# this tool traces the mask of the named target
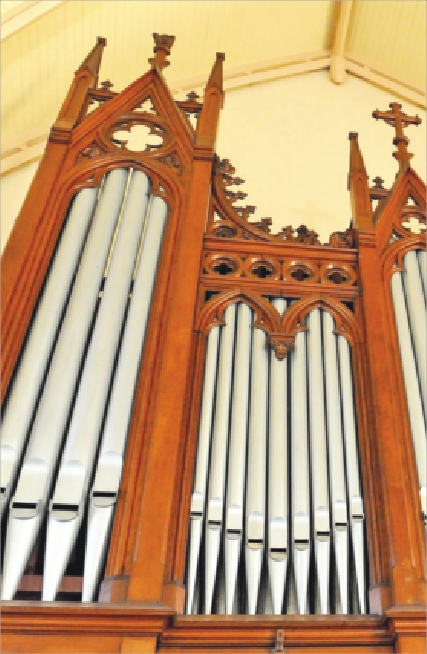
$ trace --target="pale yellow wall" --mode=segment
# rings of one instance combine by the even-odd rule
[[[384,179],[386,188],[392,184],[397,170],[396,160],[392,158],[394,130],[382,121],[375,121],[372,117],[373,109],[388,110],[389,103],[398,99],[390,94],[350,75],[342,87],[330,83],[327,71],[312,73],[229,93],[226,98],[221,120],[217,151],[222,158],[229,158],[246,184],[238,188],[248,193],[245,203],[257,206],[256,217],[273,217],[273,230],[278,231],[281,226],[305,224],[317,231],[324,243],[332,231],[345,229],[349,225],[350,209],[347,181],[349,154],[348,132],[359,132],[359,142],[371,180],[378,175]],[[410,139],[409,151],[414,153],[413,166],[422,179],[426,180],[426,114],[407,102],[402,102],[404,111],[411,115],[419,114],[423,121],[422,125],[408,128],[407,133]]]
[[[217,151],[222,158],[229,158],[236,168],[236,173],[247,181],[240,189],[248,193],[245,203],[257,206],[256,219],[267,216],[274,218],[273,231],[278,231],[281,226],[305,224],[319,233],[323,243],[332,231],[345,229],[349,225],[350,209],[347,187],[349,148],[348,131],[359,131],[359,141],[370,178],[380,175],[385,181],[386,188],[391,185],[397,170],[396,161],[392,158],[394,130],[381,121],[377,122],[371,117],[373,109],[385,110],[396,97],[350,75],[342,87],[330,83],[327,71],[307,74],[227,93],[221,117]],[[1,211],[2,243],[3,248],[37,166],[35,162],[2,177]],[[407,133],[410,139],[410,151],[414,153],[413,166],[422,179],[426,180],[426,158],[425,153],[426,131],[425,113],[403,101],[403,110],[410,115],[419,114],[423,121],[421,126],[408,128]]]

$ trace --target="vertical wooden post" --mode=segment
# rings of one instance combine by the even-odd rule
[[[187,432],[187,406],[186,398],[194,346],[193,331],[194,310],[197,295],[203,242],[209,204],[212,168],[218,119],[223,100],[222,79],[223,54],[218,56],[206,89],[204,103],[197,129],[192,176],[183,215],[176,239],[176,254],[173,265],[174,275],[167,300],[167,324],[162,345],[162,352],[147,433],[148,451],[144,477],[141,504],[133,517],[136,539],[127,597],[131,601],[163,603],[182,612],[184,604],[184,588],[167,577],[168,562],[173,554],[171,527],[173,515],[180,500],[176,492],[180,471],[180,455]]]
[[[382,544],[384,551],[380,553],[383,560],[382,571],[377,571],[370,597],[372,612],[382,612],[391,606],[420,604],[419,572],[416,567],[417,549],[413,537],[413,525],[417,517],[412,495],[407,486],[405,475],[405,459],[402,441],[402,416],[398,410],[397,390],[392,373],[392,358],[397,355],[389,343],[384,296],[384,290],[381,278],[380,255],[376,243],[376,230],[373,222],[367,175],[357,141],[357,134],[350,133],[350,166],[349,181],[354,223],[359,249],[359,265],[363,312],[365,327],[369,378],[372,397],[371,439],[376,441],[382,475],[376,482],[379,503],[384,492],[383,513],[387,532]]]
[[[3,400],[26,331],[64,216],[52,216],[46,209],[60,175],[71,137],[72,131],[79,119],[85,106],[88,90],[96,85],[105,39],[99,37],[97,43],[77,71],[66,98],[51,131],[44,156],[41,161],[17,220],[6,245],[2,258],[1,305],[2,338],[1,365],[1,399]]]

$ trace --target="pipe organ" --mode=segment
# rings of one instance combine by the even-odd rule
[[[238,204],[246,195],[232,188],[242,183],[230,162],[215,154],[215,137],[224,97],[222,75],[223,54],[218,53],[202,101],[192,92],[183,100],[174,100],[162,75],[175,37],[156,34],[150,70],[119,94],[97,81],[105,39],[100,38],[79,69],[49,136],[46,151],[3,255],[2,270],[2,431],[1,435],[2,621],[3,651],[156,652],[224,651],[424,652],[426,474],[426,320],[425,187],[411,166],[404,129],[420,122],[395,103],[372,115],[394,127],[398,172],[392,188],[370,187],[356,133],[350,133],[349,187],[352,212],[351,226],[321,244],[314,229],[287,226],[273,235],[270,219],[250,220],[255,208]],[[143,125],[161,144],[122,141],[122,134]]]

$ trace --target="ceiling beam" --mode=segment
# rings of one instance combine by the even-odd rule
[[[350,23],[350,18],[353,2],[350,0],[337,0],[339,14],[336,26],[331,53],[330,74],[331,81],[337,84],[343,84],[346,78],[345,56],[345,46]]]
[[[43,15],[47,13],[56,7],[68,0],[38,0],[28,1],[24,0],[18,5],[6,11],[1,14],[1,42],[15,34]]]

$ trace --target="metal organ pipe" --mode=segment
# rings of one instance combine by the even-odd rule
[[[338,612],[366,612],[365,597],[364,513],[358,460],[350,349],[345,337],[334,334],[334,319],[321,308],[312,309],[307,318],[307,330],[297,334],[294,348],[288,355],[290,361],[279,361],[272,350],[267,351],[265,334],[251,325],[252,310],[240,302],[233,313],[228,309],[217,356],[217,340],[212,340],[219,329],[212,331],[208,340],[190,528],[187,570],[187,613],[232,613],[246,605],[245,612],[251,614],[265,610],[278,614],[294,611],[293,600],[287,588],[291,571],[296,583],[297,613],[304,614],[314,609],[324,614],[337,612],[335,604],[329,605],[335,588],[338,599]],[[206,547],[204,559],[200,547],[204,515],[206,479],[210,476],[208,501],[217,510],[215,523],[211,506],[205,521]],[[281,315],[291,303],[281,298],[273,298],[272,303]],[[205,588],[205,603],[194,599],[196,587]],[[246,576],[246,589],[238,586],[242,579],[238,572],[242,567]],[[332,560],[338,583],[331,582],[329,567]],[[351,518],[352,552],[348,547],[349,515]],[[349,589],[358,599],[358,606],[349,603]],[[211,462],[208,458],[211,428],[213,432]],[[315,591],[320,603],[307,603]],[[355,569],[355,582],[349,572],[349,566]],[[242,536],[245,540],[245,551],[242,557]],[[315,575],[310,574],[310,564],[315,566]],[[214,401],[215,378],[217,382],[217,395]],[[224,557],[219,554],[223,542]],[[331,516],[334,527],[331,534]]]
[[[167,218],[167,206],[164,200],[153,196],[143,233],[140,255],[118,361],[113,383],[93,486],[90,497],[82,601],[93,601],[102,566],[110,532],[116,499],[119,490],[127,432],[132,408],[135,385],[144,344],[145,334],[149,316],[163,234]],[[142,190],[135,188],[136,194]]]
[[[416,251],[418,262],[423,289],[425,302],[427,303],[427,252],[420,250]]]
[[[18,369],[12,382],[12,389],[3,416],[1,434],[1,468],[0,477],[2,485],[0,499],[0,515],[2,515],[13,487],[18,465],[53,346],[70,290],[83,243],[94,211],[98,189],[88,188],[78,192],[74,198],[66,219],[66,223],[50,268],[44,290],[41,295],[33,322]],[[27,383],[30,378],[33,383]]]
[[[351,356],[349,342],[342,336],[337,338],[339,359],[343,429],[347,479],[347,485],[352,537],[353,552],[358,592],[360,614],[366,613],[366,605],[365,598],[366,594],[365,573],[364,538],[364,509],[358,459],[356,427],[354,404],[354,397],[351,367]]]
[[[191,501],[189,548],[187,575],[186,611],[189,615],[192,611],[196,582],[196,578],[205,508],[207,479],[215,393],[219,339],[220,332],[219,328],[213,328],[207,336],[206,355],[201,410],[199,424],[199,434],[194,478],[193,491]]]
[[[427,327],[426,312],[423,308],[424,302],[424,295],[417,255],[416,251],[410,251],[404,257],[403,262],[406,270],[401,273],[402,276],[407,305],[408,316],[413,342],[414,355],[418,372],[421,394],[424,406],[424,414],[427,414],[426,400],[427,402],[427,363],[426,359],[427,345]]]
[[[325,402],[323,376],[322,353],[321,309],[314,309],[308,316],[307,320],[308,332],[308,345],[307,349],[308,365],[310,435],[311,457],[311,473],[314,543],[319,596],[320,600],[320,613],[325,614],[329,613],[329,571],[330,549],[330,527],[327,458],[327,447],[325,416]]]
[[[249,387],[251,354],[252,310],[246,305],[240,302],[237,306],[237,320],[232,398],[231,421],[230,425],[229,460],[228,465],[229,471],[227,489],[225,542],[225,586],[226,614],[232,614],[236,588],[237,575],[242,546],[245,480],[246,474],[246,452],[249,394]]]
[[[334,529],[334,543],[336,570],[338,577],[339,598],[342,613],[348,613],[348,514],[347,510],[342,428],[338,371],[337,346],[334,332],[334,322],[332,317],[328,312],[323,312],[324,359],[325,373],[326,410],[328,430],[329,462],[331,494],[332,514]]]
[[[114,248],[104,289],[76,398],[64,452],[57,477],[54,493],[50,502],[45,557],[45,571],[43,579],[43,600],[50,601],[54,599],[82,520],[85,506],[87,487],[91,473],[106,404],[113,367],[125,314],[140,236],[146,217],[150,179],[141,171],[133,171]]]
[[[425,518],[427,512],[426,493],[426,440],[425,436],[426,428],[422,399],[422,387],[419,380],[417,368],[416,351],[412,344],[411,328],[413,329],[412,319],[417,319],[417,315],[413,316],[407,311],[402,277],[402,273],[394,273],[391,278],[391,287],[401,358],[408,410],[419,480],[421,506]],[[422,306],[425,313],[425,306],[418,297],[418,311]]]
[[[207,514],[205,540],[205,613],[210,614],[212,610],[213,595],[216,578],[221,535],[222,535],[226,469],[232,375],[232,362],[234,346],[235,318],[236,305],[231,305],[224,312],[225,325],[221,329],[221,341],[219,358],[215,413],[212,439],[211,462],[207,508]]]
[[[15,592],[42,522],[52,478],[78,375],[80,366],[96,305],[107,258],[125,190],[128,174],[126,170],[120,169],[107,174],[99,199],[92,225],[83,254],[63,322],[55,347],[49,370],[32,428],[27,450],[12,503],[7,527],[2,594],[2,599],[11,599]]]
[[[270,383],[269,406],[268,495],[268,561],[269,577],[274,614],[281,614],[283,605],[287,570],[289,546],[288,503],[288,425],[287,392],[288,385],[287,360],[280,361],[276,358],[275,353],[271,349],[270,354]],[[272,303],[281,315],[285,312],[287,304],[286,300],[279,298],[275,298]]]
[[[268,382],[268,356],[265,332],[255,328],[253,334],[252,344],[251,381],[249,415],[248,456],[246,494],[246,569],[248,608],[249,614],[256,614],[264,550],[265,532],[267,432]]]
[[[298,614],[307,614],[308,584],[311,534],[310,536],[310,510],[308,456],[307,388],[306,369],[306,332],[299,332],[295,338],[295,346],[290,354],[291,358],[291,456],[292,473],[291,478],[293,534],[292,544],[293,548],[293,564],[296,583]]]

